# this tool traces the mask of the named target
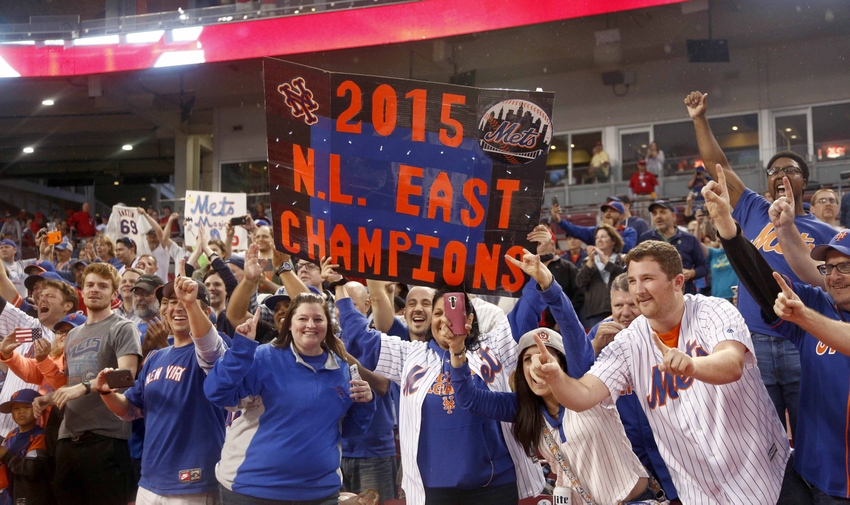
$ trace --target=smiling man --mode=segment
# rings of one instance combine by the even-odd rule
[[[726,177],[730,203],[733,208],[732,217],[740,224],[744,237],[752,242],[774,270],[790,278],[792,284],[800,281],[789,266],[779,244],[776,231],[768,215],[770,204],[764,197],[748,188],[729,166],[729,162],[716,141],[706,117],[707,95],[694,90],[684,99],[688,112],[694,123],[700,154],[712,178],[717,179],[717,165],[721,166]],[[792,437],[795,439],[800,385],[800,361],[798,351],[790,341],[784,339],[762,319],[760,308],[747,289],[739,289],[738,307],[750,330],[763,381],[774,404],[780,421],[785,424],[787,408]],[[795,203],[795,222],[810,248],[828,243],[835,233],[833,228],[804,211],[802,197],[809,179],[809,168],[804,159],[794,152],[784,151],[776,154],[769,160],[766,171],[769,195],[775,200],[789,192],[793,195]],[[791,188],[785,186],[782,178],[787,175]]]
[[[632,390],[648,420],[661,455],[666,463],[682,503],[777,503],[789,450],[787,437],[778,420],[771,415],[773,407],[760,379],[748,330],[740,314],[731,304],[722,299],[682,293],[683,279],[681,257],[672,245],[658,241],[645,241],[626,256],[629,290],[642,313],[603,350],[589,372],[577,380],[565,374],[557,363],[545,363],[532,356],[532,375],[550,385],[560,403],[571,410],[584,411],[603,401],[617,400],[625,391]]]

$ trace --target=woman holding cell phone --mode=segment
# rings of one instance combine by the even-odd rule
[[[518,499],[539,494],[544,486],[541,469],[527,457],[511,435],[511,425],[468,412],[457,405],[453,389],[450,344],[453,340],[461,343],[453,351],[469,360],[474,388],[509,392],[509,375],[516,363],[516,346],[506,322],[487,335],[480,334],[474,308],[465,293],[440,289],[433,295],[431,325],[428,341],[407,341],[367,328],[365,316],[355,308],[343,285],[339,284],[336,290],[336,301],[347,350],[366,367],[401,385],[399,427],[402,451],[403,486],[408,505],[486,503],[490,505],[515,505]],[[323,275],[335,266],[323,260]]]

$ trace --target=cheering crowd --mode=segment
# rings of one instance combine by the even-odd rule
[[[850,312],[850,238],[836,227],[837,195],[827,188],[812,196],[812,214],[802,205],[809,166],[793,152],[780,152],[767,163],[768,195],[752,192],[730,167],[706,120],[707,96],[695,91],[685,98],[705,167],[694,177],[683,209],[653,195],[648,207],[652,225],[632,213],[632,203],[646,199],[639,190],[606,199],[596,226],[577,226],[554,204],[546,221],[528,232],[533,249],[506,259],[529,277],[508,312],[484,298],[448,288],[342,277],[330,257],[314,264],[275,250],[271,220],[262,206],[227,226],[224,240],[210,239],[209,230],[184,222],[170,209],[135,209],[146,230],[144,244],[114,232],[107,218],[97,227],[86,205],[67,219],[37,217],[27,225],[37,257],[20,260],[29,236],[8,217],[0,233],[0,367],[4,374],[0,399],[0,504],[375,504],[402,497],[410,504],[506,504],[545,494],[572,497],[572,503],[798,504],[846,503],[850,497],[847,400],[850,396],[850,370],[847,317]],[[247,229],[251,244],[243,254],[230,249],[238,226]],[[182,247],[183,227],[193,227],[197,247]],[[663,164],[663,152],[654,144],[650,158]],[[639,175],[663,171],[639,162]],[[64,232],[59,242],[48,237],[55,229]]]

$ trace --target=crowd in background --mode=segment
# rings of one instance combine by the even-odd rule
[[[756,325],[762,299],[749,294],[738,303],[741,247],[727,249],[736,232],[733,216],[761,254],[776,253],[776,245],[758,233],[796,219],[814,243],[843,252],[838,194],[827,188],[815,192],[807,209],[802,206],[808,167],[795,153],[781,153],[768,163],[769,191],[763,196],[748,190],[731,170],[705,121],[705,96],[691,94],[686,101],[706,165],[696,169],[681,207],[657,196],[657,178],[662,176],[664,152],[653,142],[631,179],[629,194],[611,195],[601,202],[595,226],[578,226],[556,203],[527,237],[533,248],[511,262],[530,277],[519,298],[511,301],[471,295],[461,297],[464,318],[451,320],[459,294],[448,289],[343,277],[331,261],[305,262],[276,249],[272,221],[263,203],[227,226],[221,241],[201,226],[185,223],[170,207],[137,209],[138,218],[151,226],[143,244],[110,233],[109,216],[93,216],[88,205],[65,213],[7,215],[0,232],[0,370],[0,431],[8,435],[0,450],[0,503],[28,503],[377,503],[403,496],[410,504],[479,503],[510,505],[545,492],[568,492],[577,503],[729,502],[731,492],[741,501],[803,503],[799,494],[780,496],[778,483],[805,479],[809,495],[836,497],[836,482],[812,472],[812,441],[796,437],[800,378],[779,377],[772,360],[780,349],[790,361],[798,350],[779,334]],[[696,381],[702,403],[723,407],[722,395],[736,387],[755,404],[757,431],[775,445],[765,461],[744,443],[711,457],[671,446],[670,423],[649,403],[660,393],[671,403]],[[621,334],[658,350],[676,385],[658,386],[645,398],[610,385],[625,380],[610,369],[621,358],[619,374],[635,364],[623,356],[629,345]],[[722,476],[720,488],[688,465],[738,466],[740,453],[764,475],[742,484],[737,476]],[[610,164],[600,144],[594,151],[596,179],[609,178]],[[850,262],[832,263],[827,251],[823,276],[843,275]],[[240,225],[249,232],[246,251],[232,251],[233,236]],[[785,258],[770,256],[771,267],[798,284]],[[735,335],[726,340],[686,319],[712,313],[703,325]],[[738,435],[737,409],[714,428]],[[666,272],[660,279],[632,272],[649,264]],[[193,227],[198,247],[184,248],[185,226]],[[788,437],[800,448],[786,469]],[[616,409],[598,403],[610,390]],[[678,324],[658,329],[678,310]],[[754,291],[749,273],[740,282]],[[651,303],[668,300],[661,311]],[[650,284],[665,281],[665,291]]]

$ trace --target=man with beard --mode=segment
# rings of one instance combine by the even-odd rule
[[[839,201],[833,189],[823,188],[815,192],[811,199],[811,212],[821,221],[831,226],[837,230],[843,228],[838,224],[839,212]]]
[[[659,452],[653,436],[653,432],[636,396],[630,390],[624,392],[617,401],[616,405],[627,436],[631,443],[633,451],[647,470],[657,479],[669,500],[676,500],[678,496],[665,463]],[[628,273],[621,273],[612,283],[610,292],[612,316],[595,325],[588,334],[596,356],[623,330],[629,327],[632,321],[641,315],[634,298],[629,292]]]
[[[165,283],[156,275],[145,274],[139,277],[132,289],[134,312],[139,321],[137,324],[138,330],[142,337],[142,344],[144,341],[149,324],[160,315],[160,305],[157,299],[156,290]]]
[[[532,356],[531,372],[533,379],[549,385],[559,402],[567,408],[581,412],[605,401],[616,400],[626,391],[632,389],[648,420],[682,503],[775,503],[779,495],[789,451],[787,435],[773,413],[773,406],[760,379],[748,330],[740,314],[726,300],[683,293],[684,278],[681,257],[672,245],[659,241],[645,241],[629,252],[626,259],[629,289],[642,315],[634,320],[600,354],[591,370],[578,380],[566,375],[553,357],[543,354]]]
[[[724,172],[730,203],[733,209],[732,217],[740,224],[744,236],[752,242],[774,270],[787,277],[795,284],[801,281],[792,270],[778,242],[777,233],[768,215],[770,204],[765,197],[749,189],[733,170],[715,138],[706,117],[708,95],[695,91],[684,98],[688,113],[693,121],[701,157],[712,179],[717,180],[717,165],[721,166]],[[737,306],[744,318],[750,331],[762,379],[775,406],[777,416],[784,425],[787,411],[792,439],[796,438],[796,422],[798,414],[800,379],[800,356],[794,345],[763,320],[758,303],[746,289],[739,289]],[[809,178],[809,168],[805,160],[795,152],[781,151],[772,156],[766,165],[767,187],[771,201],[790,193],[795,201],[795,222],[809,248],[829,242],[835,234],[835,229],[803,210],[803,197]],[[790,187],[783,182],[784,175],[788,177]]]
[[[658,240],[672,244],[677,250],[682,258],[685,280],[685,293],[696,294],[697,290],[694,280],[705,277],[710,270],[699,242],[695,236],[681,231],[676,224],[678,217],[675,207],[663,200],[658,200],[648,206],[656,229],[645,233],[638,239],[639,243],[649,240]]]
[[[138,333],[134,324],[112,312],[111,302],[119,285],[118,271],[109,264],[97,263],[88,266],[84,274],[83,297],[88,310],[88,318],[85,324],[71,330],[66,339],[65,354],[68,385],[46,396],[38,398],[34,405],[34,412],[38,413],[49,404],[65,410],[65,417],[60,428],[57,446],[54,485],[59,504],[85,504],[124,505],[132,500],[132,470],[127,441],[130,436],[130,424],[115,417],[92,390],[91,381],[97,377],[97,371],[108,367],[126,369],[134,376],[137,371],[141,352]]]

